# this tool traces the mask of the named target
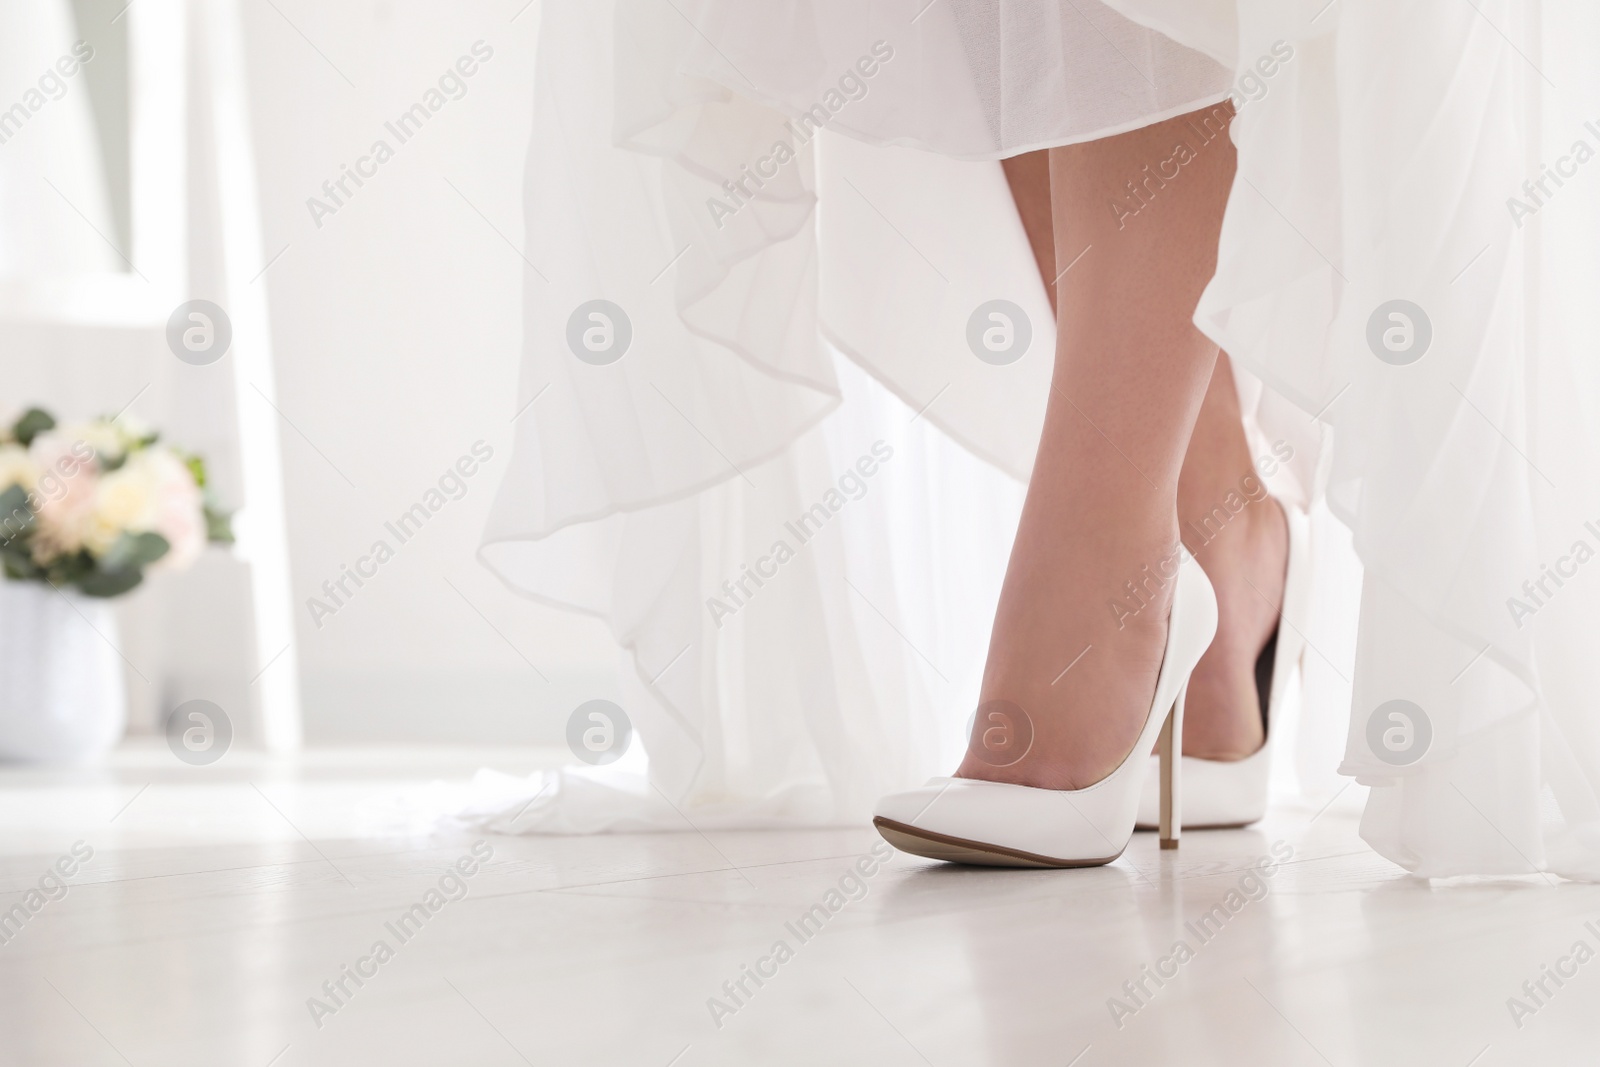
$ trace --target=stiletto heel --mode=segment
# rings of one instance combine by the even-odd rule
[[[922,787],[886,796],[877,805],[873,823],[888,842],[904,851],[931,858],[989,866],[1034,867],[1079,867],[1106,864],[1119,857],[1131,838],[1150,763],[1149,754],[1160,732],[1165,759],[1160,771],[1163,847],[1176,847],[1181,825],[1178,778],[1184,698],[1189,676],[1212,639],[1217,625],[1217,602],[1209,581],[1193,558],[1183,558],[1176,577],[1163,660],[1145,722],[1132,749],[1108,776],[1081,790],[1056,790],[967,778],[936,778]]]
[[[1160,849],[1165,850],[1178,848],[1182,825],[1181,779],[1182,725],[1187,685],[1180,691],[1162,729],[1158,743],[1160,804],[1159,828],[1160,832]]]

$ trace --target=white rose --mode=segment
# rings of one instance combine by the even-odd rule
[[[88,445],[104,461],[114,461],[123,456],[126,451],[123,434],[113,423],[101,420],[89,423],[77,424],[54,431],[71,442],[81,441]]]
[[[34,489],[38,476],[38,466],[28,451],[17,444],[0,445],[0,492],[16,484],[30,492]]]
[[[146,467],[154,489],[154,530],[169,542],[170,550],[155,566],[165,570],[179,570],[191,565],[206,547],[207,537],[202,495],[187,465],[172,451],[161,447],[152,447],[135,456]]]
[[[95,488],[93,504],[83,536],[83,543],[96,558],[102,557],[124,532],[147,532],[155,528],[157,512],[156,478],[142,452],[132,457],[122,467],[103,475]]]
[[[135,416],[125,415],[117,418],[114,422],[101,424],[111,427],[116,433],[124,449],[150,436],[153,432],[152,427]]]

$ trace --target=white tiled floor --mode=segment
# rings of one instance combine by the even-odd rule
[[[1118,863],[1098,870],[1005,872],[944,867],[898,855],[845,897],[826,896],[878,839],[867,829],[550,838],[485,837],[494,855],[404,943],[389,929],[480,838],[472,833],[402,830],[393,797],[433,778],[463,778],[484,761],[519,773],[554,757],[539,753],[320,752],[284,763],[241,754],[207,770],[178,766],[162,751],[131,749],[95,771],[0,770],[0,910],[10,909],[77,840],[94,856],[0,948],[0,1065],[274,1067],[313,1065],[622,1064],[644,1067],[770,1064],[1002,1065],[1195,1064],[1564,1064],[1593,1062],[1600,961],[1582,964],[1518,1026],[1507,1005],[1579,941],[1600,950],[1600,888],[1527,879],[1435,886],[1410,878],[1370,853],[1355,834],[1354,789],[1323,813],[1283,810],[1254,830],[1189,834],[1175,855],[1141,834]],[[1240,886],[1248,865],[1275,845],[1294,856],[1204,942],[1186,927]],[[1122,990],[1182,939],[1195,951],[1175,975],[1134,1000]],[[395,953],[337,1003],[321,989],[383,940]],[[782,940],[793,954],[736,1002],[722,991]],[[814,904],[843,904],[804,942],[790,928]],[[308,997],[337,1009],[314,1021]],[[710,997],[737,1009],[714,1021]]]

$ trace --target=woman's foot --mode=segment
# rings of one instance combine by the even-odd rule
[[[991,643],[974,733],[956,776],[1054,789],[1080,789],[1103,779],[1129,755],[1145,723],[1163,661],[1174,584],[1180,553],[1175,517],[1112,515],[1103,510],[1062,513],[1031,495],[1021,523]]]
[[[995,633],[1011,635],[991,646],[974,734],[956,776],[1058,789],[1080,789],[1105,777],[1126,757],[1142,728],[1160,670],[1179,550],[1171,524],[1152,517],[1024,513],[1006,589],[1030,594],[1003,596]],[[1241,759],[1259,750],[1266,739],[1254,667],[1277,627],[1285,589],[1289,531],[1284,510],[1248,468],[1230,488],[1216,490],[1217,507],[1189,513],[1182,525],[1183,547],[1195,556],[1214,586],[1219,606],[1218,632],[1189,679],[1182,754],[1221,762]],[[1078,605],[1080,610],[1058,610],[1055,605]]]

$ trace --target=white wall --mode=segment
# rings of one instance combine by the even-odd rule
[[[521,340],[522,173],[532,109],[532,66],[539,9],[520,0],[437,3],[403,0],[326,3],[319,0],[242,1],[267,255],[282,253],[257,283],[268,289],[276,360],[307,734],[309,741],[372,739],[559,741],[566,714],[582,699],[615,694],[613,643],[598,623],[530,603],[504,590],[474,559],[478,535],[507,463]],[[495,451],[458,501],[451,501],[403,546],[383,527],[413,504],[478,440]],[[385,129],[481,39],[494,53],[466,82],[466,96],[449,101],[405,144]],[[335,614],[316,627],[304,602],[382,538],[398,550]],[[381,138],[396,151],[319,229],[306,203]]]

